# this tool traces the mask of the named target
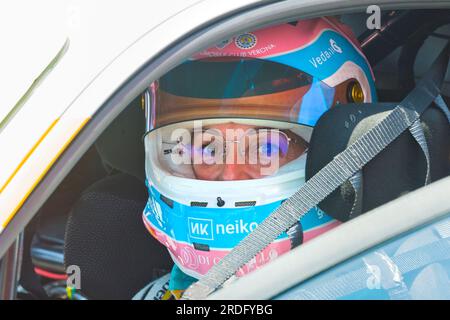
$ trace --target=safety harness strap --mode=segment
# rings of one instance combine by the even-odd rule
[[[324,199],[332,192],[350,178],[402,133],[415,123],[423,112],[437,97],[447,68],[449,44],[447,45],[433,64],[430,70],[413,91],[380,122],[349,146],[302,186],[297,192],[285,201],[244,239],[227,255],[215,265],[197,282],[192,285],[184,292],[183,299],[203,299],[219,287],[249,261],[272,242],[281,234],[290,228],[310,210]]]
[[[426,174],[425,181],[424,185],[425,185],[429,184],[430,180],[430,157],[428,149],[428,146],[425,137],[422,126],[419,120],[416,120],[409,128],[409,130],[416,141],[419,145],[423,152],[425,156],[426,162]]]

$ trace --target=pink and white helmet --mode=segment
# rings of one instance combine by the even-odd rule
[[[282,156],[290,150],[288,144],[297,138],[307,144],[316,122],[323,113],[337,104],[351,102],[373,102],[376,98],[373,75],[369,64],[350,29],[334,18],[318,18],[277,25],[237,35],[198,53],[166,74],[150,86],[146,96],[147,133],[145,137],[147,182],[149,193],[149,200],[144,211],[144,222],[151,234],[167,247],[175,263],[185,273],[198,279],[225,255],[286,199],[299,189],[304,182],[304,170],[307,147],[294,158],[270,174],[236,180],[224,179],[203,179],[190,161],[197,151],[204,157],[206,147],[197,148],[185,135],[174,136],[174,131],[193,133],[198,122],[209,128],[230,123],[249,127],[278,129],[276,150]],[[293,230],[282,235],[239,273],[246,273],[339,224],[325,213],[316,208],[309,212]]]

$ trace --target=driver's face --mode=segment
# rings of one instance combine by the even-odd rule
[[[255,179],[275,173],[279,168],[302,155],[306,150],[306,144],[299,142],[304,140],[290,131],[285,131],[286,135],[290,138],[287,153],[277,158],[277,166],[271,166],[266,163],[262,164],[258,162],[255,164],[251,164],[246,161],[245,163],[236,163],[236,161],[226,161],[219,165],[212,165],[205,163],[197,164],[193,164],[193,170],[197,179],[204,180],[226,181],[235,180]],[[230,132],[244,132],[249,129],[259,129],[256,126],[240,124],[230,122],[230,123],[219,124],[211,126],[208,128],[220,131],[225,138]],[[234,153],[232,158],[237,159],[239,151],[238,148],[232,148],[231,152]],[[260,170],[263,166],[265,171]]]

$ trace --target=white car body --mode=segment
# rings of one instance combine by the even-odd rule
[[[270,15],[275,18],[271,22],[288,21],[287,17],[306,17],[355,11],[363,12],[368,5],[376,3],[388,8],[449,7],[450,1],[388,0],[292,0],[280,1],[258,0],[177,0],[155,1],[136,0],[132,2],[120,1],[43,0],[38,2],[19,0],[12,3],[3,3],[0,12],[2,51],[0,58],[0,81],[4,91],[0,96],[0,257],[1,258],[37,210],[29,200],[33,191],[49,188],[48,194],[56,188],[54,180],[52,186],[40,184],[56,166],[57,162],[82,130],[94,122],[96,114],[112,98],[121,100],[116,104],[127,105],[139,92],[133,92],[126,96],[114,96],[118,89],[153,59],[160,58],[165,50],[193,31],[203,30],[212,21],[231,15],[250,6],[269,6],[254,16],[266,24]],[[266,298],[289,287],[293,280],[285,269],[298,255],[305,255],[318,248],[329,248],[323,244],[336,243],[335,247],[317,252],[316,260],[301,260],[301,267],[308,271],[297,276],[296,281],[302,281],[328,267],[378,243],[448,212],[450,204],[442,201],[435,211],[422,215],[417,211],[414,222],[406,215],[399,215],[397,219],[378,226],[378,233],[367,236],[371,221],[363,217],[355,222],[365,226],[359,234],[366,237],[365,242],[353,243],[347,241],[335,242],[346,237],[355,229],[340,228],[294,251],[265,271],[256,272],[248,281],[261,281],[260,286],[240,291],[246,282],[215,296],[221,298],[228,298],[238,290],[243,298],[253,297]],[[224,30],[197,42],[207,46],[231,35],[230,31],[241,32],[258,24],[258,19],[251,22],[245,14],[230,21],[224,19]],[[272,272],[279,272],[278,285],[269,292],[261,279],[268,279]],[[450,180],[446,179],[441,185],[442,190],[433,194],[438,199],[444,199]],[[114,118],[122,109],[111,110],[110,118]],[[333,254],[339,244],[346,251],[345,255],[341,250]],[[58,61],[49,67],[49,63],[56,57]],[[372,218],[384,221],[381,215]],[[196,46],[191,53],[203,48]],[[47,199],[42,195],[41,204]],[[260,288],[259,296],[254,292]],[[22,213],[27,210],[26,219]]]
[[[0,133],[0,149],[3,155],[0,160],[0,234],[44,175],[70,142],[114,91],[139,68],[167,46],[198,26],[214,18],[258,1],[248,0],[213,1],[177,0],[160,2],[148,1],[121,2],[99,1],[57,1],[48,0],[37,3],[30,1],[19,1],[4,6],[1,15],[2,30],[9,30],[10,46],[6,46],[6,58],[2,57],[3,71],[0,76],[7,94],[2,96],[0,107],[0,120],[5,117],[33,82],[60,50],[65,51],[53,68],[34,90],[21,109]]]

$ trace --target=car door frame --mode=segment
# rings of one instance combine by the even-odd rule
[[[411,192],[345,223],[334,229],[300,246],[250,274],[211,295],[209,299],[225,300],[234,299],[269,299],[344,261],[396,237],[448,215],[450,211],[450,201],[448,197],[448,190],[450,190],[450,176]]]
[[[178,39],[166,47],[159,55],[150,58],[110,96],[98,109],[92,117],[82,128],[55,161],[30,193],[0,236],[0,258],[5,254],[27,224],[81,157],[97,138],[125,107],[153,81],[200,49],[209,46],[233,35],[267,25],[318,16],[357,12],[364,12],[369,4],[377,4],[383,9],[390,9],[437,8],[450,7],[450,3],[446,1],[429,2],[414,0],[373,1],[359,0],[313,0],[303,1],[287,0],[285,1],[263,1],[246,6],[232,12],[226,12],[191,30],[187,30],[183,37]],[[89,83],[89,88],[80,93],[70,108],[77,108],[77,102],[81,103],[96,86],[97,79]],[[134,48],[139,47],[143,48],[147,42],[152,42],[152,33],[150,32],[137,41]],[[179,21],[168,20],[152,32],[162,32],[163,28]],[[113,62],[104,72],[114,64]]]

